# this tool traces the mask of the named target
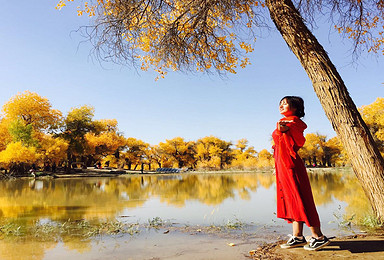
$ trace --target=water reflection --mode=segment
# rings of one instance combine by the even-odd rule
[[[20,232],[24,232],[17,236],[12,235],[6,235],[6,231],[2,230],[0,240],[0,254],[2,259],[20,259],[22,254],[29,256],[33,255],[35,259],[42,259],[45,251],[57,246],[59,240],[67,250],[75,250],[80,253],[87,252],[92,248],[91,243],[92,239],[69,233],[61,233],[59,237],[45,239],[44,235],[33,239],[19,250],[21,245],[29,238],[27,233],[42,222],[54,222],[62,225],[68,221],[85,220],[96,223],[108,220],[114,220],[122,215],[139,216],[144,220],[158,216],[173,218],[184,224],[189,222],[201,224],[208,213],[229,219],[235,216],[246,222],[255,221],[262,225],[270,223],[275,217],[273,213],[275,209],[275,176],[268,173],[238,173],[236,174],[200,174],[124,176],[115,178],[53,179],[26,179],[4,180],[0,181],[0,223],[3,227],[10,223],[21,227]],[[327,212],[326,208],[335,209],[341,203],[345,205],[344,210],[347,216],[354,214],[360,219],[371,212],[369,205],[363,192],[354,175],[349,172],[309,174],[316,203],[319,208],[320,214],[328,222],[332,218],[332,212]],[[44,240],[44,243],[32,242],[37,239]]]
[[[165,203],[177,207],[185,207],[188,201],[196,201],[208,205],[218,205],[228,198],[235,198],[235,194],[239,193],[239,199],[250,199],[250,193],[256,193],[259,186],[270,188],[273,183],[274,176],[267,174],[245,174],[223,175],[195,175],[190,174],[174,176],[132,176],[120,178],[109,178],[97,179],[92,178],[82,179],[62,179],[26,180],[19,179],[0,182],[0,218],[20,218],[33,220],[41,218],[49,218],[55,221],[65,221],[69,219],[109,218],[114,217],[126,208],[136,208],[141,206],[148,200],[155,197],[159,198],[161,203]]]
[[[309,175],[312,187],[316,205],[321,206],[326,206],[335,202],[335,200],[346,203],[345,214],[348,218],[354,215],[357,220],[361,220],[372,212],[369,202],[355,175],[351,172],[326,173],[311,174]]]
[[[209,175],[205,174],[132,176],[117,178],[107,178],[97,179],[93,178],[75,179],[54,179],[32,180],[21,179],[13,180],[4,180],[0,182],[0,217],[4,219],[22,219],[26,222],[32,222],[42,218],[48,218],[54,221],[64,221],[71,219],[113,218],[122,213],[125,208],[139,208],[153,198],[158,198],[161,203],[177,207],[187,207],[189,202],[194,201],[207,205],[219,205],[229,198],[236,200],[250,200],[252,194],[256,196],[258,188],[271,189],[275,179],[272,174],[262,173],[250,173],[248,174],[215,174]],[[316,203],[320,206],[332,203],[336,200],[347,202],[346,213],[364,215],[370,210],[367,200],[361,188],[353,174],[339,173],[321,173],[319,174],[310,174],[310,178]]]

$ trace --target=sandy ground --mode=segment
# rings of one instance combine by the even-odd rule
[[[311,251],[307,251],[302,248],[281,249],[279,245],[284,242],[282,241],[270,244],[260,247],[254,251],[255,253],[251,259],[279,259],[283,260],[294,259],[312,259],[316,260],[325,259],[376,259],[374,260],[384,259],[384,233],[380,234],[370,235],[358,235],[341,238],[337,238],[330,240],[332,241],[327,247],[315,252]]]

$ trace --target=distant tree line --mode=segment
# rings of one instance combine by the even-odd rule
[[[116,119],[110,119],[94,120],[94,107],[85,105],[73,108],[64,117],[59,110],[53,109],[48,99],[40,96],[36,93],[27,91],[16,95],[3,105],[0,121],[0,167],[8,173],[15,175],[26,175],[30,169],[40,169],[54,171],[59,168],[69,171],[75,165],[86,167],[97,165],[132,170],[152,170],[163,167],[170,167],[209,170],[234,169],[257,169],[274,167],[273,155],[266,149],[257,152],[253,147],[248,145],[248,139],[242,139],[234,143],[226,141],[214,136],[207,136],[194,141],[188,141],[181,137],[176,137],[153,145],[132,137],[124,137],[117,127],[118,123]],[[306,143],[299,153],[307,165],[320,166],[334,166],[345,165],[349,162],[345,152],[337,137],[327,140],[326,136],[310,133],[306,137]],[[382,152],[384,145],[384,123],[382,115],[384,108],[384,98],[378,98],[372,105],[361,107],[361,112],[371,129]]]

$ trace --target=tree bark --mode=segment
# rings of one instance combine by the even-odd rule
[[[353,102],[341,77],[325,51],[321,45],[303,22],[303,18],[293,4],[291,0],[267,0],[265,5],[269,8],[270,15],[277,28],[292,51],[300,61],[302,65],[312,82],[314,89],[327,116],[345,148],[350,159],[354,171],[364,190],[379,221],[384,222],[384,161],[375,144],[371,134]]]

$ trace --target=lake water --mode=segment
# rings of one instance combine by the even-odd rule
[[[111,248],[115,248],[115,255],[127,260],[117,248],[123,248],[129,240],[130,248],[136,247],[135,254],[131,253],[132,259],[151,259],[143,256],[154,247],[151,243],[147,244],[146,252],[138,250],[146,248],[146,243],[160,237],[155,246],[165,243],[164,237],[155,232],[148,232],[135,236],[128,235],[95,237],[90,236],[86,239],[79,235],[69,233],[45,239],[43,235],[31,239],[27,233],[35,226],[47,228],[43,224],[54,223],[63,227],[67,222],[92,223],[105,223],[116,220],[126,223],[148,224],[155,220],[173,226],[197,226],[201,227],[230,225],[236,223],[247,226],[247,231],[253,232],[264,227],[263,231],[281,235],[291,233],[291,227],[282,220],[276,219],[275,176],[269,173],[240,173],[227,174],[195,174],[191,173],[174,175],[126,175],[113,178],[33,179],[0,180],[0,223],[4,226],[0,238],[0,259],[17,259],[18,254],[33,255],[35,259],[56,259],[61,256],[65,259],[72,257],[88,259],[96,259],[104,254],[109,255]],[[346,170],[334,173],[309,173],[316,204],[322,223],[322,230],[329,236],[346,235],[361,231],[356,227],[347,225],[345,219],[354,216],[355,220],[371,213],[368,201],[354,175]],[[47,231],[39,230],[40,234],[51,234]],[[190,244],[202,242],[190,240]],[[177,239],[176,233],[172,238]]]

